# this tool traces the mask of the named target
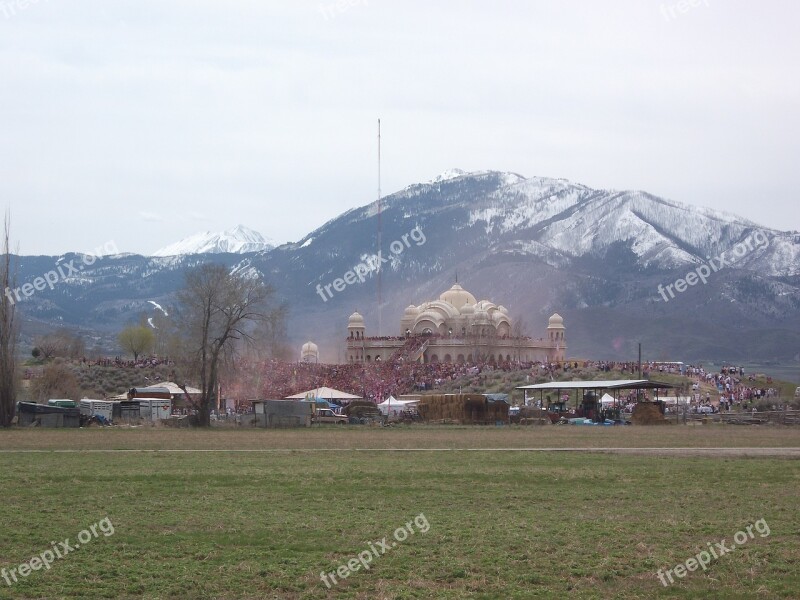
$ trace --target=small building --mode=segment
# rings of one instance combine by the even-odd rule
[[[80,409],[76,408],[66,408],[58,406],[53,406],[28,402],[17,402],[18,424],[23,427],[32,426],[51,427],[55,428],[66,427],[71,427],[78,428],[80,425]]]

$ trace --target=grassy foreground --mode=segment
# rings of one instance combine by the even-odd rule
[[[800,596],[800,515],[797,510],[800,461],[783,458],[726,458],[510,452],[333,453],[291,451],[263,453],[72,453],[2,454],[0,522],[0,567],[13,568],[50,548],[53,540],[75,539],[79,531],[108,517],[115,534],[98,537],[45,570],[36,571],[9,586],[0,578],[0,598],[561,598],[795,598]],[[92,445],[160,445],[162,434],[172,435],[170,447],[203,445],[236,446],[273,442],[266,432],[128,432],[89,430],[64,439],[64,432],[0,432],[0,446],[15,447],[22,433],[42,447],[53,435],[58,448]],[[675,567],[716,541],[728,540],[761,518],[770,526],[770,536],[755,538],[666,588],[659,582],[655,571]],[[328,591],[319,574],[333,571],[384,538],[392,543],[395,530],[423,513],[430,529],[416,532]],[[335,439],[357,448],[364,440],[359,431],[281,432],[280,447],[331,447]],[[596,445],[600,439],[621,447],[620,438],[598,438],[595,429],[544,431],[548,444],[572,434],[571,446]],[[735,429],[739,446],[756,444],[748,430],[777,437],[762,445],[797,445],[798,435],[789,429]],[[469,428],[427,432],[450,443],[474,448],[492,430]],[[662,428],[652,446],[686,445],[686,428]],[[419,442],[423,433],[399,430],[368,433],[392,435],[387,446]],[[635,428],[618,429],[639,436]]]
[[[72,450],[143,449],[152,450],[185,449],[210,450],[316,449],[415,448],[639,448],[732,448],[736,447],[763,448],[800,447],[800,428],[770,426],[696,425],[606,427],[549,426],[537,427],[402,426],[387,428],[359,426],[326,426],[300,430],[228,429],[195,430],[158,427],[124,428],[92,428],[76,430],[50,430],[35,428],[0,431],[0,450]]]

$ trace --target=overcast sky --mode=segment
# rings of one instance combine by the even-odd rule
[[[130,0],[0,0],[0,203],[12,211],[12,235],[22,254],[52,254],[95,248],[113,240],[121,251],[147,253],[198,231],[227,229],[241,223],[279,241],[294,241],[344,211],[376,199],[376,119],[382,118],[383,194],[430,179],[446,169],[497,170],[569,179],[595,188],[642,189],[666,198],[731,211],[772,228],[800,230],[800,37],[797,33],[800,3],[703,0],[681,12],[676,0],[552,1],[285,0]]]

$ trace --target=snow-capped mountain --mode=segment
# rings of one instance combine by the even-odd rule
[[[155,301],[171,314],[175,293],[182,288],[186,271],[210,260],[224,263],[233,271],[267,279],[291,308],[287,331],[298,344],[310,340],[320,345],[325,360],[335,361],[349,314],[358,309],[367,321],[367,335],[377,335],[378,314],[375,271],[346,286],[330,287],[355,267],[381,252],[383,335],[396,335],[404,307],[438,297],[456,279],[477,296],[502,304],[528,325],[528,336],[542,337],[548,316],[557,311],[565,318],[570,356],[632,359],[638,341],[665,360],[773,358],[789,361],[800,350],[800,233],[775,231],[734,215],[659,198],[645,192],[602,190],[564,180],[493,171],[465,172],[453,169],[427,182],[409,186],[382,199],[382,248],[377,247],[377,206],[375,202],[346,211],[296,242],[260,252],[273,245],[242,227],[224,234],[203,234],[160,250],[154,258],[129,255],[103,258],[53,290],[45,289],[19,305],[28,320],[112,332],[145,312],[152,315]],[[22,257],[19,284],[32,279],[69,257]],[[702,281],[668,297],[658,291],[713,261],[717,268]],[[336,293],[322,297],[317,290],[326,285]],[[409,236],[415,228],[425,235]]]
[[[230,230],[222,232],[202,232],[160,249],[153,253],[152,256],[162,257],[197,254],[241,253],[257,252],[272,249],[277,245],[274,241],[266,239],[259,233],[242,225],[238,226]]]

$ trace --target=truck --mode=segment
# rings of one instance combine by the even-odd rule
[[[348,423],[349,418],[345,415],[338,415],[328,408],[321,408],[317,410],[312,418],[312,423],[323,423],[344,424]]]

